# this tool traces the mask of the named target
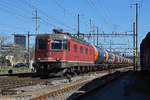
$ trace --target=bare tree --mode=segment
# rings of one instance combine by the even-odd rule
[[[8,43],[9,37],[10,36],[5,36],[1,34],[0,37],[0,51],[2,49],[2,45],[4,45]]]
[[[35,52],[35,45],[32,45],[30,49],[30,60],[34,60]]]
[[[6,57],[9,53],[9,51],[7,50],[5,50],[1,47],[3,47],[3,45],[7,44],[9,40],[9,37],[7,36],[5,36],[1,34],[0,37],[0,64],[3,65],[4,65],[4,64],[6,61]],[[8,52],[3,52],[6,51]]]
[[[13,62],[17,63],[18,62],[25,62],[25,57],[24,59],[26,52],[26,51],[22,46],[14,44],[14,47],[12,51],[11,49],[11,52],[13,56]]]
[[[22,46],[12,43],[9,42],[10,38],[10,37],[2,35],[0,35],[0,62],[1,66],[5,64],[6,60],[6,58],[13,57],[12,61],[14,64],[18,62],[18,61],[23,62],[24,62],[25,58],[24,60],[24,56],[26,52],[26,51]]]

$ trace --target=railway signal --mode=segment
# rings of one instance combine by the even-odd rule
[[[135,56],[135,54],[136,48],[134,46],[133,51],[133,56]]]

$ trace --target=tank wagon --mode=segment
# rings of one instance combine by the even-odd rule
[[[150,71],[150,43],[149,45],[150,41],[150,31],[142,41],[140,45],[140,59],[141,71]]]
[[[40,34],[36,36],[35,58],[35,62],[33,65],[35,68],[37,73],[41,74],[42,75],[47,75],[50,73],[65,73],[74,74],[85,73],[91,71],[101,70],[110,68],[110,66],[117,67],[122,64],[123,64],[126,66],[132,64],[132,62],[130,59],[124,58],[102,48],[100,48],[80,39],[77,38],[67,33],[64,33],[56,32],[53,34]]]

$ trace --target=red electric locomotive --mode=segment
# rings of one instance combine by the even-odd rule
[[[80,71],[81,71],[85,72],[87,68],[86,68],[88,65],[89,69],[94,66],[94,49],[91,44],[88,43],[82,40],[76,38],[66,33],[63,33],[59,34],[59,32],[55,32],[55,34],[45,34],[37,35],[36,39],[35,58],[35,62],[33,66],[35,67],[37,72],[43,75],[47,75],[50,73],[65,72],[65,71],[69,72],[73,72],[77,73]]]

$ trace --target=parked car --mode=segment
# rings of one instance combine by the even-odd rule
[[[13,67],[28,67],[28,64],[22,63],[18,63]]]
[[[7,66],[12,66],[12,64],[11,63],[7,63]]]

